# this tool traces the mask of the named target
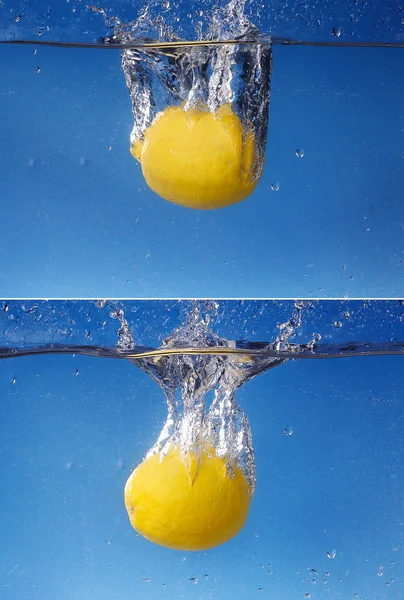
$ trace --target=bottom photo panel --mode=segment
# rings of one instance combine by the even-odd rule
[[[404,301],[396,300],[0,300],[0,360],[1,598],[12,600],[40,598],[44,600],[119,599],[248,600],[261,597],[273,600],[402,600],[404,587]]]

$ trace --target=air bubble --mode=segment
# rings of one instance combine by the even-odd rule
[[[304,149],[296,149],[295,153],[298,158],[303,158],[304,156]]]
[[[280,189],[280,184],[278,183],[272,183],[271,186],[271,190],[276,192],[277,191]]]

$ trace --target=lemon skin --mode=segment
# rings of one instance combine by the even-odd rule
[[[217,456],[213,447],[206,448],[198,458],[193,452],[189,452],[184,460],[179,448],[171,447],[168,453],[160,461],[160,453],[155,454],[145,460],[133,471],[126,484],[124,496],[125,504],[132,526],[143,536],[154,543],[174,549],[190,551],[205,550],[221,544],[232,538],[241,530],[247,518],[252,494],[250,485],[242,472],[236,465],[232,465],[233,475],[229,475],[226,468],[226,459]]]
[[[199,108],[190,109],[186,111],[180,106],[167,107],[163,112],[159,113],[144,135],[144,140],[136,140],[131,149],[132,155],[140,161],[144,178],[151,189],[166,200],[194,209],[217,209],[239,202],[251,194],[257,185],[255,143],[253,131],[245,131],[239,118],[229,105],[223,105],[215,114]]]

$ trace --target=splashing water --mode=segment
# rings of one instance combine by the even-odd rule
[[[216,335],[209,330],[210,314],[218,310],[215,302],[205,305],[195,304],[185,322],[163,342],[162,348],[167,354],[130,359],[159,383],[166,395],[168,410],[167,420],[156,443],[151,449],[142,463],[132,472],[125,486],[125,504],[131,524],[138,532],[151,541],[173,549],[186,550],[204,550],[226,542],[239,532],[245,523],[256,482],[256,471],[251,432],[247,417],[235,400],[235,391],[245,381],[259,372],[284,361],[273,357],[260,358],[233,354],[169,354],[170,350],[190,345],[195,349],[232,349],[236,344]],[[294,333],[290,325],[289,334]]]
[[[256,479],[255,463],[251,432],[247,417],[236,401],[235,392],[244,383],[259,373],[283,363],[285,359],[278,357],[236,354],[181,354],[177,355],[164,355],[130,360],[149,374],[162,388],[167,399],[168,417],[157,441],[146,456],[160,453],[163,458],[172,446],[179,447],[183,455],[191,449],[197,454],[206,443],[214,447],[218,456],[226,458],[228,465],[234,464],[241,469],[254,492]],[[236,348],[236,343],[218,336],[209,329],[210,319],[217,309],[215,303],[202,304],[195,303],[184,324],[174,331],[162,344],[162,350],[191,347],[195,349],[218,348]],[[286,347],[289,339],[293,337],[301,323],[301,315],[304,305],[296,303],[295,312],[286,324],[280,325],[282,344]]]
[[[244,0],[232,0],[227,6],[215,9],[204,32],[200,26],[197,32],[198,38],[210,41],[229,40],[233,42],[208,46],[166,47],[142,49],[131,48],[122,50],[122,67],[131,98],[134,124],[130,138],[131,152],[141,164],[146,181],[155,192],[170,201],[194,208],[219,208],[239,201],[251,194],[263,172],[269,107],[271,67],[271,47],[269,41],[261,40],[258,29],[244,16]],[[142,41],[179,41],[173,28],[163,14],[153,16],[148,6],[135,21],[128,24],[109,18],[102,9],[93,9],[102,14],[108,26],[114,25],[114,34],[103,41],[107,43],[125,44]],[[223,172],[230,162],[233,166],[229,173]],[[161,154],[154,150],[166,143]],[[202,171],[192,178],[192,172],[198,168]],[[199,122],[204,133],[197,133]],[[216,153],[212,145],[215,139],[217,147]],[[163,165],[169,162],[166,173]]]

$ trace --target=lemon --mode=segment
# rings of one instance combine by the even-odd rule
[[[194,452],[189,451],[184,459],[178,447],[171,446],[169,451],[161,460],[159,452],[146,459],[132,472],[125,486],[125,504],[132,526],[143,536],[154,543],[174,549],[183,550],[204,550],[226,542],[238,533],[246,521],[252,494],[250,486],[242,471],[235,465],[231,465],[232,475],[228,474],[227,459],[217,456],[214,447],[209,447],[200,453],[199,460]]]
[[[241,201],[252,193],[258,181],[256,163],[254,131],[245,131],[239,118],[229,105],[224,105],[214,114],[200,108],[193,108],[186,111],[182,106],[167,107],[163,112],[159,113],[144,134],[144,140],[135,141],[131,149],[133,156],[140,161],[143,174],[147,183],[152,190],[165,199],[180,205],[196,209],[212,209],[224,207]]]

